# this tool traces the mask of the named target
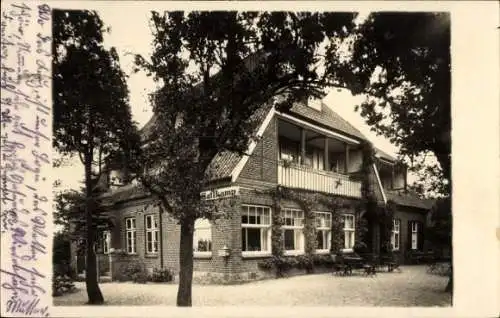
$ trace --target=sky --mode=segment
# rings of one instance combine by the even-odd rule
[[[150,10],[143,8],[129,6],[118,10],[114,7],[104,7],[97,10],[105,25],[111,27],[111,32],[104,35],[104,45],[108,47],[115,47],[119,55],[121,67],[128,76],[127,82],[130,93],[130,102],[133,119],[137,122],[140,128],[152,117],[152,108],[148,100],[148,94],[155,89],[155,82],[143,72],[133,73],[134,54],[140,54],[148,58],[151,52],[152,35],[149,25]],[[376,147],[394,156],[398,149],[382,136],[377,136],[364,121],[362,117],[354,109],[355,105],[359,105],[363,100],[363,96],[354,96],[347,90],[331,89],[323,100],[325,104],[329,106],[342,117],[362,132]],[[83,178],[83,168],[79,160],[75,158],[66,165],[58,169],[58,177],[62,182],[61,189],[77,189],[81,187]],[[135,18],[132,26],[126,17],[131,15]],[[361,16],[366,17],[369,12],[363,12]]]

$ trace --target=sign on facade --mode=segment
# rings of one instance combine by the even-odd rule
[[[207,200],[211,200],[227,198],[228,198],[240,195],[239,194],[240,187],[238,186],[231,186],[233,187],[228,187],[210,190],[201,192],[201,198]]]

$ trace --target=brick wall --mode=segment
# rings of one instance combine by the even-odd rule
[[[258,142],[252,154],[249,158],[245,166],[240,174],[240,177],[249,179],[266,181],[273,183],[277,183],[277,168],[278,146],[276,117],[273,117],[264,132],[261,139]]]
[[[400,243],[400,250],[395,254],[399,256],[399,261],[404,264],[409,262],[406,255],[411,246],[411,242],[408,241],[408,232],[412,230],[408,228],[408,221],[418,221],[423,223],[421,224],[425,224],[426,215],[424,211],[417,209],[408,207],[398,206],[396,211],[393,217],[401,220],[400,233],[401,238]]]

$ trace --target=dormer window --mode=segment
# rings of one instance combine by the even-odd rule
[[[321,99],[318,99],[313,97],[309,97],[307,101],[307,106],[314,109],[318,111],[321,111],[322,109],[322,103]]]

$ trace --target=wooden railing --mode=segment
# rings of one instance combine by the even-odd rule
[[[304,189],[308,190],[328,193],[338,195],[361,198],[361,182],[354,180],[347,175],[321,170],[317,170],[310,167],[298,165],[293,163],[278,161],[278,184],[292,188]]]

